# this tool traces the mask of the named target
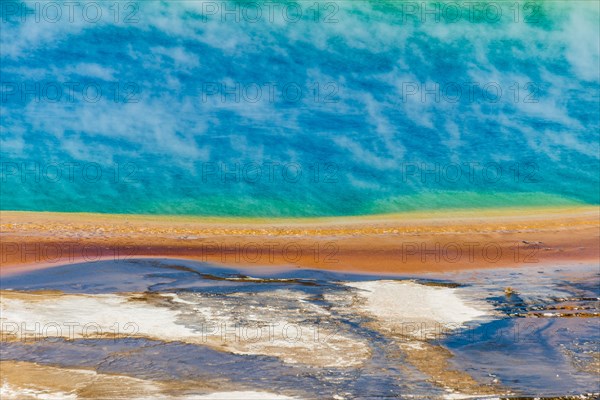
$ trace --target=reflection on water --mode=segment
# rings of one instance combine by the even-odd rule
[[[455,353],[454,362],[471,371],[473,375],[482,379],[488,376],[494,376],[506,386],[518,392],[556,396],[600,391],[600,267],[583,265],[551,268],[529,268],[465,272],[444,275],[446,278],[468,283],[464,290],[485,298],[505,317],[448,337],[441,342]],[[506,289],[503,294],[498,293],[501,288]]]
[[[413,396],[431,398],[465,395],[542,396],[563,396],[599,392],[599,319],[600,275],[596,266],[485,270],[426,276],[372,276],[297,269],[227,269],[185,260],[148,260],[106,261],[52,268],[2,278],[2,362],[23,361],[52,367],[89,369],[101,374],[115,374],[160,384],[160,394],[168,398],[227,391],[267,392],[297,398],[392,398]],[[76,396],[85,399],[87,395],[80,390]]]

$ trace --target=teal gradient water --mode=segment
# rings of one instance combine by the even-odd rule
[[[24,10],[2,6],[1,98],[1,210],[16,210],[215,215],[224,216],[319,216],[352,215],[450,208],[600,204],[599,123],[600,7],[596,1],[481,2],[478,9],[469,9],[466,2],[353,1],[280,3],[271,10],[263,1],[250,8],[247,2],[146,1],[138,2],[101,3],[101,17],[92,23],[93,9],[82,19],[82,8],[75,8],[71,22],[65,4],[62,17],[54,23],[53,9],[36,8],[36,2],[14,2]]]

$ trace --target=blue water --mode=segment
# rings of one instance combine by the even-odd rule
[[[262,19],[243,2],[153,1],[115,3],[102,3],[101,16],[94,22],[94,8],[83,19],[82,6],[75,7],[71,23],[67,6],[60,2],[63,16],[55,22],[55,10],[40,8],[38,2],[2,2],[1,56],[2,166],[1,209],[248,216],[312,216],[365,214],[422,209],[589,204],[599,204],[599,162],[600,4],[595,1],[482,2],[482,7],[469,14],[463,1],[461,14],[455,17],[445,2],[355,1],[318,2],[283,3],[270,14],[265,2],[258,2]]]

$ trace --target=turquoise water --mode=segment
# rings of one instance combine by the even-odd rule
[[[596,1],[479,2],[440,2],[360,1],[273,3],[184,1],[96,2],[71,8],[60,2],[2,2],[1,42],[2,181],[0,210],[17,210],[218,215],[227,216],[306,216],[351,215],[445,208],[600,204],[599,160],[600,6]]]

